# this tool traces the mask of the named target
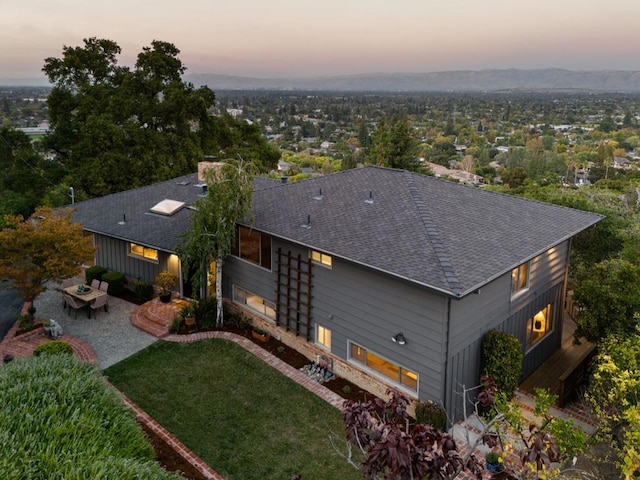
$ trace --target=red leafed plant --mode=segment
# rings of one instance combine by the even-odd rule
[[[386,479],[409,480],[421,478],[452,478],[466,468],[480,479],[483,467],[473,454],[465,458],[458,453],[454,439],[448,434],[426,424],[420,424],[410,427],[407,411],[409,399],[399,392],[391,389],[387,392],[390,397],[387,401],[378,398],[365,402],[346,402],[342,412],[345,425],[348,444],[357,447],[363,454],[363,460],[359,467],[366,479]]]

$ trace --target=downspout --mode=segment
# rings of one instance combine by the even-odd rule
[[[448,369],[449,361],[449,350],[451,330],[451,304],[452,300],[451,297],[448,297],[447,304],[447,317],[446,319],[447,331],[445,347],[445,356],[444,373],[445,373],[443,386],[444,390],[444,405],[445,411],[449,412],[450,402],[450,397],[448,377],[449,373]],[[452,417],[447,414],[447,422]]]

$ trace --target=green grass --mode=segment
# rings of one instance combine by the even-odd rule
[[[362,476],[337,455],[329,440],[329,434],[336,433],[341,440],[338,445],[343,446],[344,429],[339,411],[232,342],[221,340],[209,340],[188,344],[159,342],[105,371],[111,382],[172,433],[227,480],[276,479],[289,480],[293,474],[300,474],[304,480],[358,479]]]

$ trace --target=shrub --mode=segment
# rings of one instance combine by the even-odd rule
[[[63,341],[59,340],[54,340],[41,344],[35,348],[34,352],[34,356],[39,356],[44,354],[48,355],[69,354],[73,354],[73,350],[71,346],[67,343]]]
[[[17,319],[19,323],[19,327],[20,331],[25,332],[32,331],[35,327],[34,323],[32,322],[26,314],[21,314],[19,315],[18,315]]]
[[[280,345],[279,345],[276,350],[278,354],[283,354],[285,351],[286,350],[284,346]]]
[[[155,282],[160,289],[160,295],[167,295],[171,294],[171,290],[175,285],[178,277],[173,273],[166,270],[162,270],[155,278]]]
[[[342,392],[346,395],[350,394],[351,392],[351,387],[348,385],[344,385],[342,388]]]
[[[447,418],[445,409],[432,401],[425,401],[427,402],[418,401],[415,406],[416,422],[430,425],[441,431],[445,431],[447,423]]]
[[[519,383],[522,370],[522,366],[523,356],[521,344],[516,337],[508,333],[495,330],[490,330],[484,338],[482,345],[482,360],[485,374],[494,379],[496,382],[498,390],[506,394],[508,398],[512,397]]]
[[[217,301],[215,297],[209,296],[210,297],[205,297],[198,300],[195,306],[195,314],[199,328],[207,328],[215,325],[217,313]]]
[[[11,362],[0,369],[0,402],[2,409],[0,416],[0,438],[11,440],[0,442],[0,451],[2,478],[61,478],[70,479],[111,478],[180,479],[177,475],[166,472],[155,462],[153,448],[135,419],[135,414],[107,384],[96,366],[86,362],[81,362],[71,355],[45,355]]]
[[[106,281],[109,285],[107,294],[117,296],[123,293],[125,289],[126,284],[126,280],[125,275],[121,273],[116,271],[109,271],[102,275],[102,281]]]
[[[102,266],[96,265],[97,266],[88,267],[85,271],[85,283],[90,285],[94,279],[101,280],[103,275],[109,271]]]
[[[183,320],[182,316],[178,314],[175,314],[171,325],[168,331],[173,334],[179,333]]]
[[[142,280],[136,280],[134,283],[134,292],[137,302],[144,303],[152,299],[154,295],[154,290],[152,284],[146,281]]]
[[[230,328],[238,328],[243,330],[247,330],[251,327],[250,322],[244,315],[233,310],[227,308],[226,305],[223,305],[224,311],[224,326]]]

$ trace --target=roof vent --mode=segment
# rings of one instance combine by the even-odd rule
[[[313,197],[313,199],[318,200],[322,200],[323,198],[322,190],[321,187],[319,190],[319,194]]]
[[[309,229],[311,228],[311,224],[310,215],[308,215],[307,220],[307,222],[301,225],[302,228]]]
[[[176,200],[165,199],[158,203],[150,209],[151,212],[157,214],[166,216],[170,216],[174,214],[185,206],[185,202],[176,201]]]
[[[123,214],[123,219],[117,223],[120,225],[125,225],[126,223],[126,216],[127,215]]]
[[[365,202],[363,203],[369,204],[373,204],[374,202],[371,190],[369,193],[369,198],[365,200]]]

